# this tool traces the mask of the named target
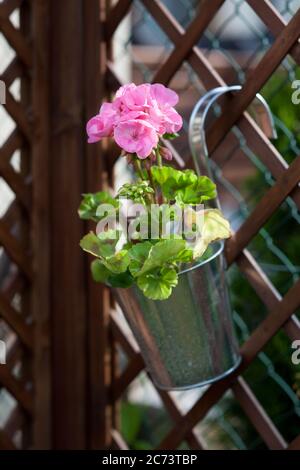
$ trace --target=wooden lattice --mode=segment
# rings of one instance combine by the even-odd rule
[[[106,145],[84,146],[86,120],[98,110],[98,104],[121,84],[111,54],[111,42],[119,25],[132,6],[132,0],[104,0],[4,0],[0,5],[0,30],[17,55],[0,77],[8,88],[5,110],[17,125],[0,149],[0,175],[15,194],[15,199],[0,221],[1,268],[4,258],[6,268],[0,282],[0,319],[8,346],[7,364],[0,367],[0,386],[14,398],[14,405],[0,433],[0,450],[34,446],[38,448],[103,448],[107,446],[126,449],[127,445],[120,433],[118,401],[131,383],[145,367],[135,341],[124,330],[111,292],[91,282],[87,260],[79,250],[78,241],[88,228],[78,220],[76,212],[82,192],[98,190],[111,184],[116,152]],[[268,315],[242,346],[243,363],[231,376],[211,386],[185,415],[170,393],[157,390],[173,422],[173,427],[160,444],[160,449],[175,449],[185,440],[192,449],[206,448],[194,429],[229,388],[268,447],[272,449],[300,449],[300,437],[288,443],[276,428],[241,375],[275,334],[282,328],[291,339],[300,339],[300,324],[294,313],[300,305],[300,288],[299,281],[282,297],[247,249],[250,242],[288,196],[300,207],[300,158],[296,158],[290,167],[246,111],[249,104],[288,54],[300,64],[300,9],[287,24],[268,0],[246,0],[276,39],[273,44],[249,74],[241,92],[225,100],[222,114],[208,131],[208,145],[211,157],[215,157],[231,135],[229,131],[235,123],[246,138],[248,147],[257,155],[277,182],[266,193],[246,221],[225,246],[228,265],[236,263],[268,310]],[[185,60],[208,89],[225,84],[218,72],[196,45],[224,0],[203,0],[194,19],[185,31],[161,0],[140,0],[143,5],[174,45],[173,51],[155,74],[154,80],[168,85]],[[129,358],[125,370],[119,373],[117,344]],[[21,79],[21,99],[17,100],[8,89],[17,77]],[[17,149],[21,151],[20,172],[14,169],[9,161]],[[20,27],[14,26],[9,17],[17,9],[20,13]],[[183,163],[178,155],[177,164]]]
[[[1,257],[0,319],[5,341],[7,345],[7,364],[0,367],[0,386],[14,398],[10,413],[0,431],[0,448],[14,449],[18,446],[28,446],[31,441],[31,427],[34,406],[32,388],[33,379],[32,370],[32,356],[34,349],[31,303],[31,288],[33,277],[33,265],[30,250],[30,207],[32,195],[31,174],[31,164],[32,136],[30,125],[29,108],[30,102],[30,80],[29,76],[33,61],[28,39],[30,16],[28,5],[22,5],[22,1],[4,1],[0,5],[0,30],[6,40],[15,51],[15,56],[0,77],[6,84],[6,101],[5,110],[15,122],[15,128],[0,148],[0,175],[14,194],[13,201],[7,208],[0,221],[0,244],[3,249]],[[21,80],[20,91],[21,97],[18,101],[8,89],[17,79]],[[16,151],[20,151],[20,162],[17,171],[11,164],[11,158]],[[20,27],[13,27],[10,17],[18,9]]]
[[[300,9],[287,24],[268,0],[247,0],[249,4],[275,37],[275,41],[248,76],[241,92],[227,99],[220,117],[215,120],[208,133],[208,148],[212,158],[217,154],[220,144],[228,138],[228,133],[233,125],[237,125],[247,141],[247,145],[255,152],[276,180],[274,186],[269,189],[248,218],[226,245],[226,254],[228,265],[236,263],[269,311],[269,315],[261,323],[241,348],[242,364],[231,376],[211,386],[186,414],[182,414],[176,402],[170,393],[157,390],[165,407],[175,424],[159,445],[159,449],[175,449],[185,440],[192,449],[203,449],[203,444],[192,430],[199,422],[220,399],[227,390],[231,388],[236,399],[267,446],[272,449],[295,449],[300,447],[300,436],[288,444],[270,419],[241,375],[280,328],[283,328],[292,340],[300,337],[300,325],[298,320],[293,314],[300,304],[299,280],[282,299],[278,292],[247,249],[250,242],[288,196],[292,197],[299,207],[300,158],[296,158],[289,166],[246,111],[255,96],[276,70],[287,54],[291,55],[297,63],[300,63],[299,53]],[[155,74],[153,81],[168,84],[186,60],[208,89],[226,84],[196,45],[210,22],[225,1],[219,0],[207,0],[202,2],[194,19],[185,31],[160,0],[142,0],[142,3],[174,45],[174,49]],[[110,316],[114,341],[120,345],[130,361],[120,376],[113,377],[109,397],[114,405],[130,384],[144,368],[144,363],[135,343],[131,341],[114,311]],[[131,7],[132,1],[120,1],[109,10],[105,31],[107,40],[112,38],[118,26]],[[120,79],[115,72],[113,63],[107,62],[109,83],[114,87],[120,84]],[[111,434],[114,445],[118,448],[126,448],[126,444],[115,428]],[[187,161],[185,165],[190,166],[192,161]]]

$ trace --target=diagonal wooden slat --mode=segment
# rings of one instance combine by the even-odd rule
[[[187,29],[181,42],[171,53],[165,62],[155,75],[153,82],[164,83],[168,83],[189,54],[192,48],[198,41],[213,18],[216,12],[223,4],[225,0],[204,0],[201,5],[197,14]]]
[[[129,448],[118,430],[114,429],[112,429],[111,432],[112,448],[116,450],[129,450]]]
[[[245,370],[258,354],[300,305],[300,280],[293,285],[277,308],[263,320],[259,326],[241,348],[242,362],[238,369],[230,376],[214,384],[205,392],[201,398],[163,440],[159,447],[161,449],[169,449],[178,446],[185,436],[189,429],[193,428],[207,413],[210,409],[222,396],[240,374]]]
[[[14,10],[20,7],[23,2],[23,0],[3,0],[1,4],[0,5],[0,16],[3,18],[8,18]]]
[[[30,190],[30,186],[24,182],[20,175],[14,171],[12,167],[8,164],[9,165],[3,165],[0,158],[0,175],[6,182],[14,192],[16,197],[21,204],[29,211],[30,209],[31,195]]]
[[[273,4],[268,0],[247,0],[248,3],[253,9],[260,18],[266,25],[269,29],[272,34],[276,37],[283,31],[287,24]],[[290,50],[290,54],[299,65],[300,62],[300,45],[295,43],[295,46]]]
[[[12,261],[14,261],[17,265],[26,275],[30,280],[32,277],[32,272],[31,263],[28,257],[24,252],[24,251],[16,240],[5,228],[2,222],[0,220],[0,244],[2,244]]]
[[[295,186],[300,182],[300,157],[297,157],[292,163],[289,168],[266,193],[260,201],[247,219],[239,229],[226,243],[226,256],[229,263],[231,264],[272,215],[290,193]]]
[[[117,28],[128,12],[133,1],[134,0],[119,0],[116,4],[109,12],[105,27],[105,37],[106,41],[109,41],[112,37]]]
[[[31,415],[33,412],[33,397],[31,393],[23,387],[23,385],[14,378],[11,374],[7,366],[0,366],[0,382],[15,398],[24,409]]]
[[[0,76],[0,80],[4,81],[6,88],[9,88],[16,78],[21,77],[24,73],[24,68],[18,58],[14,58]]]
[[[21,34],[20,30],[16,29],[12,24],[9,19],[5,18],[0,13],[0,31],[5,37],[17,54],[26,67],[30,68],[32,65],[32,55],[30,47],[27,43],[27,39]]]
[[[12,441],[9,438],[4,431],[0,429],[0,450],[16,450],[16,448]]]
[[[280,293],[275,288],[248,250],[243,250],[243,251],[236,260],[237,265],[250,283],[261,300],[266,306],[270,312],[276,308],[282,300]],[[293,314],[283,327],[287,335],[293,340],[300,338],[300,320]]]
[[[275,41],[260,61],[258,65],[249,74],[245,83],[242,88],[242,90],[235,95],[228,98],[228,104],[223,110],[222,114],[213,124],[207,135],[207,144],[210,151],[214,150],[218,144],[226,134],[237,121],[253,100],[257,92],[259,92],[270,76],[276,70],[291,48],[297,42],[300,35],[300,8],[281,33],[277,37]]]
[[[14,152],[22,146],[23,142],[23,138],[21,133],[16,129],[10,134],[10,135],[0,148],[0,161],[3,163],[7,163],[11,157]]]
[[[288,450],[300,450],[300,435],[292,441],[288,447]]]
[[[15,122],[18,126],[19,129],[24,135],[29,142],[32,140],[32,133],[31,126],[26,115],[24,110],[20,103],[17,102],[9,91],[10,90],[6,90],[6,100],[5,109]]]
[[[232,387],[232,389],[236,398],[251,422],[270,449],[275,450],[282,450],[286,448],[287,444],[282,436],[266,413],[245,381],[240,376]]]

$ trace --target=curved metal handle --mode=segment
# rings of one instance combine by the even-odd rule
[[[240,85],[232,85],[234,86],[219,87],[212,89],[203,96],[202,96],[193,109],[189,123],[189,129],[188,133],[189,137],[189,144],[191,151],[196,171],[199,175],[201,174],[199,162],[204,158],[204,163],[207,169],[208,175],[211,176],[210,165],[208,157],[208,151],[206,141],[206,137],[205,124],[208,113],[212,105],[217,101],[219,97],[229,92],[242,90]],[[256,99],[263,107],[264,115],[267,119],[268,128],[270,131],[268,137],[277,138],[277,134],[272,114],[268,104],[261,94],[257,93],[256,95]]]

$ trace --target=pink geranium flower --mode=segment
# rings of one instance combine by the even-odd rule
[[[111,137],[113,133],[113,130],[116,117],[116,111],[113,107],[111,103],[103,103],[100,109],[99,114],[95,116],[88,121],[87,126],[88,142],[92,143],[96,142],[100,140],[104,137]]]
[[[136,153],[141,159],[148,157],[152,151],[158,144],[158,136],[153,126],[146,121],[135,119],[137,120],[122,121],[115,127],[114,132],[114,137],[117,144],[123,149],[127,152],[132,153]]]

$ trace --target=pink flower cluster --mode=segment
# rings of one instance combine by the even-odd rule
[[[117,92],[115,98],[112,103],[103,103],[100,109],[99,114],[90,119],[87,125],[88,142],[91,143],[99,141],[104,137],[113,137],[117,144],[124,150],[129,153],[136,153],[138,157],[143,159],[149,156],[157,146],[160,137],[166,133],[175,133],[179,131],[182,126],[182,118],[174,108],[178,101],[178,95],[173,91],[160,84],[144,84],[136,86],[134,83],[122,86]]]

